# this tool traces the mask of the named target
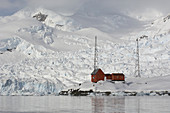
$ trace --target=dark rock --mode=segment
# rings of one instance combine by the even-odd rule
[[[48,15],[42,14],[41,12],[37,14],[32,17],[35,18],[39,21],[45,21]]]
[[[12,49],[7,49],[7,51],[12,52]]]
[[[12,84],[12,80],[8,79],[5,84],[4,87],[9,86]]]
[[[105,92],[105,95],[108,96],[112,93],[110,92]]]

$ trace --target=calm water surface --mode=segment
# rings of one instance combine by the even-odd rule
[[[0,113],[170,113],[170,97],[119,97],[106,96],[88,97],[81,97],[61,96],[0,96]]]

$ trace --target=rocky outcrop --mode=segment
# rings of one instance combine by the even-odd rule
[[[41,12],[37,14],[32,17],[35,18],[39,21],[45,21],[48,15],[42,14]]]

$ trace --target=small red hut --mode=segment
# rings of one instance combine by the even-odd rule
[[[95,83],[101,80],[105,81],[104,80],[105,75],[104,72],[100,69],[95,69],[91,74],[91,82],[95,82]]]
[[[112,81],[125,81],[125,77],[123,73],[114,73],[110,74],[112,75]]]
[[[119,73],[105,74],[104,73],[101,69],[95,69],[91,74],[91,82],[95,82],[95,83],[101,80],[105,81],[104,80],[106,77],[106,80],[117,81],[125,81],[125,75],[123,73]]]

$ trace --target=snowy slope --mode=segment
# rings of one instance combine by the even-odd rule
[[[169,75],[170,71],[169,70],[170,58],[169,29],[170,23],[169,19],[165,20],[161,18],[148,25],[139,33],[136,32],[143,28],[141,23],[125,15],[121,14],[110,15],[110,14],[90,16],[85,13],[79,12],[75,13],[71,16],[65,16],[61,14],[56,14],[55,12],[41,8],[35,9],[26,8],[10,16],[0,18],[0,44],[0,95],[41,95],[56,94],[64,88],[71,85],[88,81],[90,81],[90,74],[93,70],[94,39],[95,34],[98,36],[98,50],[99,66],[105,73],[122,72],[126,75],[127,78],[135,76],[136,46],[136,39],[143,35],[147,35],[149,38],[140,40],[140,48],[141,76],[145,77],[162,76]],[[32,17],[40,12],[43,14],[48,15],[45,21],[41,22]],[[136,24],[130,24],[134,22]]]
[[[71,86],[64,89],[62,90],[64,91],[68,91],[72,89],[73,90],[85,91],[89,91],[91,90],[95,92],[122,92],[120,91],[132,92],[136,91],[137,92],[146,92],[150,93],[150,91],[166,91],[170,92],[169,85],[170,76],[159,76],[159,77],[141,78],[127,78],[125,83],[119,82],[104,81],[100,81],[97,83],[88,82],[84,82],[84,83]],[[162,82],[163,81],[165,82]]]

